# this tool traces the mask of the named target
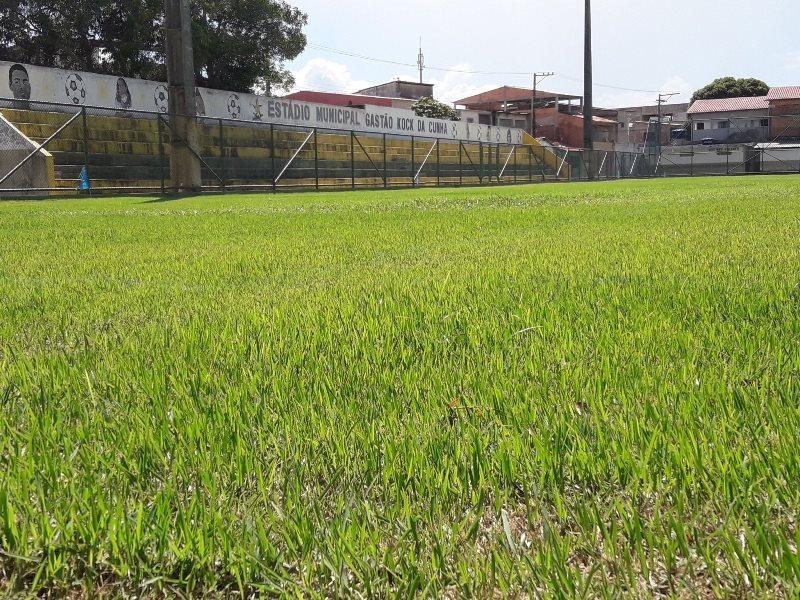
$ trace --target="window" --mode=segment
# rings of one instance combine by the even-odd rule
[[[769,127],[770,125],[770,120],[767,118],[763,118],[765,119],[761,119],[760,124],[761,127]]]
[[[729,129],[730,127],[730,121],[724,120],[726,121],[720,121],[717,128],[720,129]]]
[[[703,122],[697,122],[696,125],[695,129],[698,131],[704,130],[705,128],[705,123]]]

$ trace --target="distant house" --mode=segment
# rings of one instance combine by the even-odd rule
[[[710,139],[718,143],[742,143],[767,141],[770,133],[770,107],[767,96],[721,99],[697,100],[690,107],[687,112],[692,125],[692,141],[697,142]]]
[[[545,114],[543,109],[559,106],[561,111],[569,111],[569,106],[574,100],[579,107],[581,103],[581,96],[537,90],[535,106],[533,102],[533,94],[532,89],[509,86],[503,86],[498,88],[486,91],[454,102],[455,107],[462,107],[460,111],[463,119],[467,122],[473,122],[483,125],[494,125],[521,128],[531,132],[531,110],[532,104],[536,110],[537,116]],[[539,127],[544,124],[539,123],[537,117],[537,137],[549,136],[549,132],[539,131]]]
[[[766,98],[769,105],[769,114],[771,123],[770,132],[771,139],[800,139],[800,86],[789,86],[787,87],[776,87],[772,88]]]
[[[433,97],[434,84],[405,81],[399,80],[392,81],[360,90],[356,94],[379,97],[399,98],[409,100],[418,100],[425,97]]]
[[[619,143],[626,142],[633,145],[655,145],[657,138],[657,128],[659,109],[658,105],[645,105],[613,109],[613,117],[619,124]],[[673,103],[661,105],[662,134],[661,139],[662,143],[667,144],[672,137],[672,133],[677,130],[682,130],[687,119],[688,103]]]
[[[379,106],[390,107],[394,106],[392,98],[364,96],[365,95],[326,92],[316,91],[305,91],[305,90],[288,94],[284,98],[306,102],[338,106],[344,106],[358,108],[363,108],[366,106]]]
[[[538,90],[534,101],[532,89],[504,86],[455,101],[455,106],[460,108],[462,119],[480,124],[523,128],[530,132],[533,128],[532,114],[535,110],[535,133],[537,138],[543,138],[552,143],[571,148],[582,148],[583,141],[582,96]],[[593,120],[595,149],[611,150],[617,141],[618,125],[616,121],[597,114],[609,112],[596,109]]]

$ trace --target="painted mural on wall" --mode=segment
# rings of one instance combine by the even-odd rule
[[[231,120],[370,132],[491,143],[522,144],[523,130],[417,117],[412,111],[395,108],[371,106],[366,109],[324,105],[204,88],[195,88],[197,115]],[[15,108],[30,108],[31,101],[55,103],[69,107],[89,106],[115,109],[120,115],[127,111],[167,114],[169,107],[169,91],[166,83],[160,82],[24,65],[0,61],[0,97],[10,99]],[[66,110],[65,106],[53,109]]]

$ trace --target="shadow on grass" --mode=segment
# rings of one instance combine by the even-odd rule
[[[209,194],[199,193],[185,193],[183,194],[168,194],[151,197],[144,199],[140,202],[141,204],[164,203],[179,200],[196,198]]]

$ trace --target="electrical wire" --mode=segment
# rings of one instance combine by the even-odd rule
[[[417,68],[418,64],[379,58],[352,52],[346,51],[315,43],[309,42],[307,46],[320,50],[363,60],[398,66]],[[533,72],[509,71],[486,71],[466,69],[460,69],[426,66],[425,69],[438,72],[483,75],[518,76],[533,76]],[[607,88],[617,90],[644,93],[659,93],[659,90],[649,90],[625,87],[607,84],[598,83],[594,83],[595,87]],[[560,74],[554,76],[568,80],[578,82],[582,82],[581,78]]]

